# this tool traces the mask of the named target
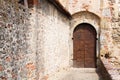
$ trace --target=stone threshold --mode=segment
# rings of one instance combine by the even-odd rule
[[[88,72],[93,73],[91,72],[96,72],[98,70],[95,68],[76,68],[72,67],[69,69],[76,71],[82,72],[86,72],[87,73]]]

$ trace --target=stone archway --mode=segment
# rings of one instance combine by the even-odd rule
[[[71,25],[70,30],[70,41],[69,39],[70,45],[70,66],[73,66],[73,59],[74,61],[73,55],[74,51],[73,50],[73,34],[74,30],[76,27],[77,26],[80,24],[86,23],[92,25],[96,31],[96,40],[97,38],[96,43],[96,56],[97,58],[100,52],[100,46],[99,48],[100,40],[100,36],[99,38],[100,34],[100,17],[96,15],[93,13],[86,11],[81,11],[83,12],[76,13],[72,15]]]
[[[80,24],[74,29],[73,36],[73,65],[74,67],[87,68],[95,68],[96,66],[96,31],[93,26],[89,24],[83,23],[84,24]]]

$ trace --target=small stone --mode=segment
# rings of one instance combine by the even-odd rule
[[[9,62],[11,61],[11,58],[10,57],[6,57],[6,61]]]
[[[0,71],[3,71],[3,67],[0,63]]]
[[[35,70],[35,65],[32,63],[28,63],[26,66],[27,69],[31,70]]]

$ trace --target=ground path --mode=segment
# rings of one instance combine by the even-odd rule
[[[51,80],[103,80],[101,79],[100,79],[99,75],[97,73],[95,68],[70,68],[70,70],[61,72],[57,75],[59,75],[59,78],[57,79],[55,78]]]
[[[99,80],[99,78],[98,74],[97,74],[95,69],[93,68],[72,68],[68,73],[62,80]]]

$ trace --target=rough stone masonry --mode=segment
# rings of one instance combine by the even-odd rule
[[[4,1],[5,0],[0,0],[0,79],[3,80],[23,80],[27,79],[31,77],[31,71],[34,72],[35,68],[34,64],[31,62],[30,61],[28,56],[33,52],[29,49],[30,42],[29,44],[30,36],[31,36],[29,32],[30,28],[29,19],[30,15],[29,11],[22,6],[19,5],[16,1],[12,0]]]

